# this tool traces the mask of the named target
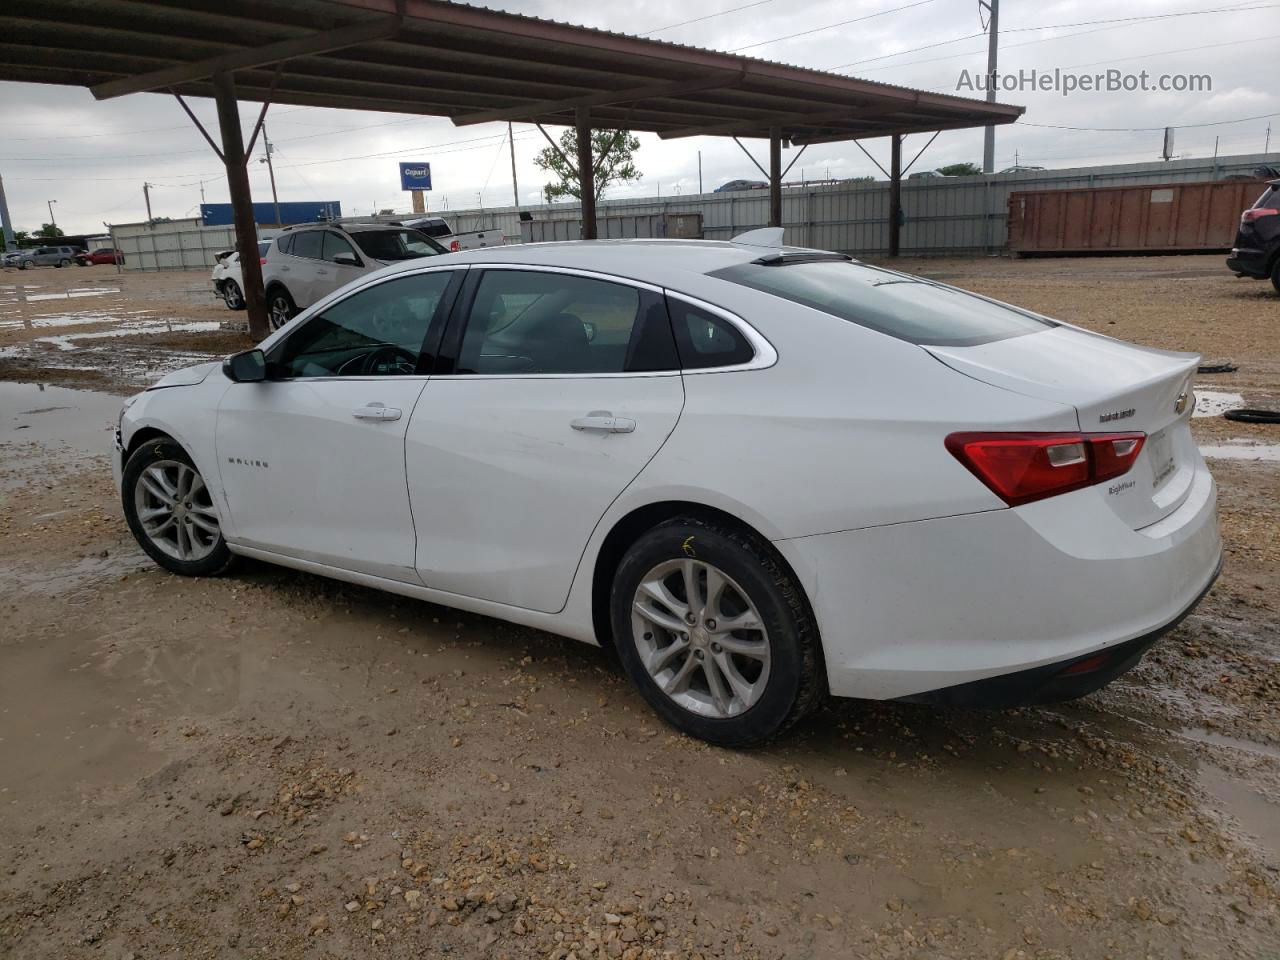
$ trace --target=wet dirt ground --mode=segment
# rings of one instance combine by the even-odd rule
[[[518,627],[249,562],[219,580],[183,580],[156,570],[128,537],[103,457],[121,395],[165,370],[248,342],[221,324],[243,320],[211,299],[204,274],[117,275],[108,267],[0,273],[0,458],[0,956],[43,958],[698,958],[1263,958],[1280,956],[1280,463],[1251,457],[1214,458],[1228,558],[1222,578],[1200,607],[1132,672],[1096,696],[1051,708],[982,712],[845,701],[831,705],[793,734],[757,752],[722,751],[674,734],[652,716],[605,652]],[[1193,427],[1203,446],[1258,450],[1280,441],[1277,427],[1231,423],[1211,414],[1225,405],[1276,406],[1280,387],[1280,297],[1226,274],[1218,257],[1095,260],[910,262],[905,266],[1117,336],[1233,361],[1238,371],[1201,377],[1202,410]],[[71,291],[115,287],[119,293],[33,301],[23,294]],[[172,327],[88,338],[143,320]]]

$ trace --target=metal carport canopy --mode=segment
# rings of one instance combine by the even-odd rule
[[[436,0],[43,0],[0,7],[0,79],[87,86],[99,100],[145,91],[217,98],[233,203],[248,203],[247,176],[233,175],[233,162],[243,171],[243,143],[228,143],[228,116],[236,100],[441,116],[461,125],[507,120],[653,132],[663,139],[703,135],[770,138],[771,219],[780,222],[780,143],[803,144],[888,136],[925,132],[1014,122],[1024,108],[899,87],[815,70]],[[578,162],[583,189],[584,235],[595,235],[593,164]]]

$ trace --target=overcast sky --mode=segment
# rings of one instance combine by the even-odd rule
[[[1100,128],[1203,124],[1272,114],[1269,119],[1177,130],[1178,156],[1211,157],[1217,136],[1221,155],[1261,152],[1271,123],[1273,152],[1280,151],[1280,90],[1274,82],[1280,33],[1280,1],[1134,0],[1122,5],[1106,0],[1004,1],[1001,11],[1001,68],[1051,70],[1210,74],[1212,93],[1018,93],[999,98],[1028,107],[1023,124],[997,128],[997,168],[1019,162],[1055,168],[1158,159],[1161,132],[1088,132],[1031,124]],[[0,83],[0,167],[16,227],[34,230],[49,219],[46,202],[54,199],[57,224],[69,233],[92,232],[105,222],[126,223],[145,219],[142,182],[151,181],[153,214],[175,218],[196,215],[202,188],[209,202],[229,200],[220,164],[172,98],[144,93],[98,104],[84,88]],[[489,3],[491,7],[743,54],[941,92],[954,92],[962,70],[981,74],[986,56],[976,0],[765,0],[744,9],[681,26],[671,25],[743,6],[745,0],[525,0]],[[398,160],[430,161],[436,190],[427,199],[431,210],[510,205],[513,196],[504,125],[457,128],[442,119],[282,106],[271,108],[266,129],[277,146],[276,175],[281,200],[340,200],[346,214],[408,208],[408,196],[398,190]],[[729,179],[759,175],[731,140],[704,138],[665,142],[645,133],[637,159],[644,181],[611,191],[609,197],[697,193],[699,149],[706,191]],[[854,144],[811,147],[790,178],[879,174]],[[982,159],[982,131],[941,133],[915,169]],[[521,202],[536,203],[546,178],[531,162],[544,142],[535,127],[515,125]],[[254,199],[270,200],[266,166],[252,163]],[[1218,12],[1103,25],[1094,21],[1209,10]],[[197,100],[195,111],[216,131],[212,101]],[[887,167],[887,140],[863,142]],[[840,22],[910,4],[908,8],[839,27]],[[928,137],[914,134],[903,151],[908,160]],[[250,127],[258,106],[244,105],[244,125]]]

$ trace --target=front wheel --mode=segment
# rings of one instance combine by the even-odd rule
[[[273,331],[279,329],[289,322],[297,312],[297,308],[288,291],[281,287],[275,287],[268,296],[268,309],[270,326]]]
[[[34,262],[30,260],[23,260],[20,265],[20,269],[25,270],[34,268]]]
[[[655,711],[678,730],[716,744],[737,747],[757,745],[798,722],[821,702],[825,689],[816,627],[800,586],[770,545],[755,534],[693,516],[670,520],[647,532],[627,551],[615,576],[611,593],[611,620],[616,646],[626,672]]]
[[[122,484],[123,509],[130,529],[141,547],[157,564],[175,573],[188,576],[207,576],[219,574],[231,566],[232,556],[221,533],[219,517],[204,479],[186,452],[172,440],[160,438],[146,443],[133,453],[124,468]]]

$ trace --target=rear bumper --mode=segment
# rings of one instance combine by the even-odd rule
[[[1179,625],[1195,608],[1216,581],[1221,571],[1220,562],[1210,581],[1192,603],[1170,622],[1149,633],[1106,649],[1102,652],[986,679],[903,697],[899,701],[944,706],[963,706],[995,708],[1060,702],[1074,699],[1093,693],[1136,666],[1149,648]]]
[[[1260,278],[1264,278],[1268,276],[1266,252],[1261,249],[1236,247],[1232,249],[1231,254],[1226,261],[1227,268],[1234,273]]]
[[[1217,577],[1222,551],[1217,525],[1216,486],[1202,460],[1198,460],[1186,499],[1173,513],[1143,531],[1126,526],[1107,502],[1106,487],[1092,487],[1022,507],[775,542],[804,584],[820,627],[830,689],[835,695],[873,699],[921,699],[950,703],[943,691],[998,680],[983,690],[989,703],[1004,685],[1019,687],[1022,701],[1074,663],[1123,647],[1125,654],[1098,665],[1098,676],[1076,675],[1077,688],[1059,684],[1043,696],[1072,696],[1088,692],[1129,667],[1141,651],[1189,611]]]

